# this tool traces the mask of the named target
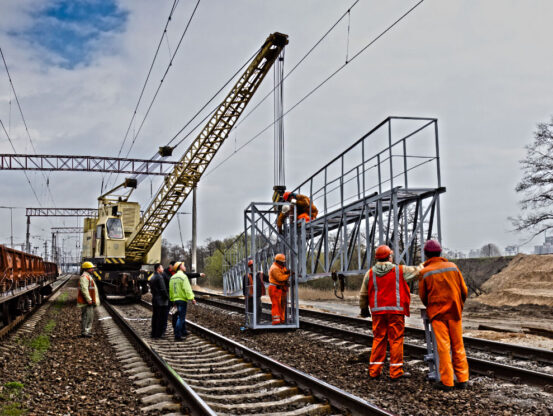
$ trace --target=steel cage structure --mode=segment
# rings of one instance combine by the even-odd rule
[[[436,118],[404,117],[388,117],[293,190],[294,193],[306,195],[318,207],[319,217],[307,223],[293,215],[281,234],[275,229],[275,219],[283,203],[269,204],[251,203],[245,211],[245,233],[225,252],[224,271],[224,292],[228,295],[238,294],[242,286],[248,258],[252,258],[259,270],[267,271],[278,249],[288,249],[292,257],[289,266],[296,273],[297,281],[301,282],[326,276],[334,272],[346,275],[363,274],[374,263],[374,249],[381,244],[387,244],[393,249],[396,263],[412,264],[424,260],[423,246],[426,239],[433,238],[441,239],[440,196],[445,190],[441,183],[438,127]]]

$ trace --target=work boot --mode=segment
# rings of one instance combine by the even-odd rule
[[[401,379],[407,378],[411,378],[411,373],[407,372],[404,372],[403,374],[398,377],[394,378],[391,378],[391,381],[397,381]]]
[[[456,382],[454,387],[458,389],[466,389],[468,384],[466,383],[468,382],[458,382],[457,384]]]
[[[446,392],[452,391],[454,388],[453,386],[449,386],[445,385],[441,382],[437,382],[434,386],[435,389],[440,390]]]

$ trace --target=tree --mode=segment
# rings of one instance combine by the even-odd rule
[[[492,243],[489,243],[485,245],[480,249],[480,256],[483,257],[497,257],[501,256],[501,252],[497,245],[496,245]]]
[[[553,116],[548,123],[539,123],[534,134],[534,142],[526,147],[527,153],[525,158],[521,161],[523,176],[521,182],[517,184],[515,190],[524,196],[520,203],[523,213],[517,217],[511,219],[516,231],[529,231],[535,236],[553,228],[553,211],[551,207],[553,203]]]

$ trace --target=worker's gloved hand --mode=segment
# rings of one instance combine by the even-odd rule
[[[365,318],[368,317],[372,316],[371,315],[368,307],[364,308],[362,308],[360,312],[360,315]]]

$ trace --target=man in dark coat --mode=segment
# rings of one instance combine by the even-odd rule
[[[167,291],[168,293],[169,287],[169,283],[171,276],[177,271],[174,268],[175,261],[173,260],[174,261],[170,261],[169,265],[163,272],[163,277]],[[172,302],[168,301],[168,306],[166,310],[166,315],[163,322],[164,322],[162,330],[162,336],[164,336],[166,332],[168,319],[169,317],[169,312],[172,306]]]
[[[151,338],[156,339],[163,337],[164,328],[167,326],[167,320],[169,305],[169,297],[163,274],[163,266],[160,264],[154,264],[154,274],[148,281],[152,295],[152,304],[153,308]]]

